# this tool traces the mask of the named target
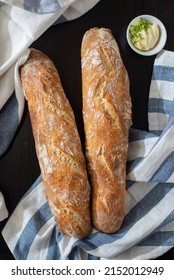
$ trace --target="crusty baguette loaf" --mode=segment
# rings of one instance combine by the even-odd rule
[[[128,135],[131,122],[131,100],[129,92],[129,81],[127,73],[122,61],[117,44],[112,35],[109,29],[100,28],[94,28],[87,31],[84,35],[81,49],[82,71],[83,110],[84,126],[86,141],[86,153],[92,190],[92,221],[95,228],[100,231],[108,233],[112,233],[119,229],[123,221],[125,213],[126,193],[126,166],[128,143]]]
[[[71,107],[64,93],[58,73],[52,61],[45,55],[39,51],[31,49],[30,55],[26,63],[21,66],[20,71],[21,81],[24,93],[27,100],[35,143],[37,156],[39,161],[43,183],[45,188],[48,203],[55,219],[58,223],[58,228],[60,232],[79,238],[83,237],[89,234],[91,230],[90,203],[90,189],[87,177],[84,154],[82,152],[80,140],[77,129],[74,115]]]

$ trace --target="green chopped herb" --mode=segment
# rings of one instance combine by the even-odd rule
[[[141,34],[141,31],[145,30],[146,33],[148,29],[149,29],[152,24],[148,21],[144,19],[139,18],[138,23],[134,25],[133,24],[130,26],[130,30],[129,31],[132,37],[132,42],[134,45],[138,42],[142,40],[143,38]]]

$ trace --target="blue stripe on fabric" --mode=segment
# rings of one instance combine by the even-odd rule
[[[57,10],[61,8],[61,7],[57,0],[33,0],[27,1],[29,0],[24,0],[23,6],[25,10],[35,13],[41,14],[48,13],[56,12]]]
[[[126,189],[128,190],[131,186],[135,184],[135,181],[126,180]]]
[[[78,249],[79,246],[75,246],[75,248],[73,245],[73,247],[70,254],[69,255],[69,260],[79,260],[81,259],[79,254]],[[90,254],[88,254],[87,257],[88,260],[99,260],[100,258],[96,256],[94,256]]]
[[[152,138],[157,137],[155,136],[157,135],[152,132],[145,131],[132,128],[130,130],[129,138],[129,142],[139,141],[140,140],[144,140],[150,138]]]
[[[145,195],[141,201],[137,203],[125,217],[121,229],[115,233],[112,234],[112,235],[104,233],[99,233],[99,232],[91,234],[90,236],[86,237],[85,242],[83,242],[83,239],[78,241],[73,245],[76,246],[80,246],[83,250],[88,251],[96,249],[101,246],[105,244],[109,244],[115,241],[124,237],[135,223],[145,216],[157,203],[159,203],[171,189],[171,187],[174,187],[174,184],[170,184],[164,183],[166,184],[158,184],[146,195]],[[147,182],[147,186],[148,188],[148,184]]]
[[[174,101],[173,103],[172,109],[171,112],[171,116],[170,114],[167,126],[169,128],[173,126],[174,124],[174,113],[173,115],[174,109]]]
[[[174,210],[172,210],[172,212],[168,215],[164,221],[162,221],[162,223],[155,229],[153,233],[157,231],[160,231],[160,229],[174,221]]]
[[[87,251],[93,250],[97,248],[98,246],[99,245],[95,244],[95,237],[97,240],[101,240],[100,239],[100,233],[93,233],[95,234],[92,234],[88,236],[85,238],[77,240],[73,245],[73,247],[76,247],[77,246],[81,248],[82,250]],[[105,235],[106,234],[102,234],[101,232],[101,235]],[[103,241],[101,244],[104,244]],[[97,234],[97,238],[96,237]],[[94,239],[94,243],[93,241]],[[98,243],[100,244],[100,242]]]
[[[14,92],[0,111],[0,157],[6,151],[10,144],[14,136],[19,125],[18,108],[18,102],[16,98],[16,97]]]
[[[55,224],[55,225],[52,232],[49,245],[47,254],[46,259],[49,260],[56,260],[60,259],[61,255],[59,247],[59,243],[63,237],[63,234],[59,232],[58,232],[57,228],[57,224]]]
[[[163,235],[163,232],[169,232],[167,231],[161,231],[159,230],[165,226],[166,226],[172,222],[173,222],[174,218],[174,209],[168,216],[154,231],[147,237],[142,241],[139,243],[135,245],[138,246],[170,246],[163,242],[161,236],[161,232]],[[172,231],[173,235],[173,241],[174,239],[174,231]],[[155,235],[155,240],[154,238]],[[167,241],[167,236],[166,239]],[[157,234],[158,232],[158,236]]]
[[[80,259],[79,254],[77,247],[73,247],[68,257],[69,260],[79,260]]]
[[[171,116],[171,118],[170,116],[167,124],[161,133],[159,140],[158,140],[159,142],[160,138],[162,138],[165,133],[170,129],[173,129],[174,127],[174,116]]]
[[[54,23],[54,25],[64,23],[68,21],[67,18],[63,15],[61,15]]]
[[[56,224],[55,226],[52,233],[46,259],[49,260],[57,260],[61,258],[61,252],[60,254],[59,244],[61,240],[64,236],[64,234],[58,232]],[[70,253],[68,257],[69,260],[79,260],[80,258],[78,250],[78,247],[80,247],[76,245],[81,243],[79,241],[78,243],[72,246],[71,252]],[[97,260],[101,258],[88,254],[88,259],[91,260]]]
[[[100,257],[94,256],[90,254],[88,254],[88,260],[100,260]]]
[[[170,67],[157,65],[154,65],[152,77],[152,80],[161,80],[173,82],[174,80],[174,67]]]
[[[173,101],[169,100],[162,99],[156,98],[151,98],[149,99],[148,112],[150,113],[154,112],[155,113],[161,113],[170,115],[172,111],[173,105]]]
[[[171,153],[171,154],[166,157],[166,158],[157,170],[150,179],[149,181],[152,182],[164,182],[168,180],[173,173],[174,171],[174,152]],[[168,143],[165,144],[168,145]]]
[[[129,226],[129,228],[130,228],[139,220],[150,210],[150,206],[149,208],[150,204],[152,209],[155,205],[163,199],[174,186],[174,184],[168,183],[159,183],[154,187],[152,191],[147,194],[138,204],[140,205],[138,206],[136,205],[128,214],[126,217],[126,219],[125,224],[126,222]],[[154,232],[165,226],[174,220],[174,211],[172,211],[168,216],[154,231]],[[138,214],[139,211],[142,212],[142,216],[139,212]],[[137,215],[137,219],[136,217],[133,217]],[[129,225],[129,220],[131,224]],[[157,196],[157,199],[154,197]],[[147,182],[147,186],[148,188],[148,184]],[[147,205],[147,210],[146,208]]]
[[[171,129],[172,131],[174,128],[174,116],[171,116],[169,119],[167,124],[163,130],[164,131],[159,131],[159,135],[160,134],[158,139],[156,143],[157,144],[161,139],[162,137],[163,139],[164,134],[169,130]]]
[[[139,246],[174,246],[174,231],[168,231],[164,232],[157,232],[153,234],[152,234],[142,242],[139,244],[136,245]]]
[[[161,135],[163,131],[164,130],[151,130],[151,134],[152,132],[154,136],[155,134],[156,137],[159,136],[157,137],[161,136]]]
[[[25,227],[14,249],[13,254],[14,255],[16,259],[23,260],[27,259],[27,257],[30,247],[32,244],[38,232],[44,225],[52,216],[50,209],[47,203],[45,203],[32,217],[28,222]],[[27,243],[26,241],[27,239]]]
[[[143,197],[143,199],[138,202],[130,211],[125,217],[125,219],[123,223],[122,236],[138,221],[141,219],[157,204],[170,192],[172,187],[174,187],[174,184],[168,183],[159,183],[148,193]],[[148,187],[148,182],[147,184],[147,189]]]
[[[128,174],[132,171],[143,161],[144,157],[140,157],[136,158],[136,160],[133,160],[127,161],[127,174]]]

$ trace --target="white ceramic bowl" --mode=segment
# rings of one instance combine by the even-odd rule
[[[127,28],[126,35],[129,46],[137,53],[144,56],[149,56],[154,55],[161,51],[164,47],[166,43],[167,38],[167,34],[166,29],[162,22],[157,18],[153,16],[149,15],[141,15],[133,19],[130,23]],[[148,51],[142,51],[136,48],[135,47],[132,43],[129,30],[130,30],[130,26],[132,25],[134,21],[138,19],[139,18],[141,18],[151,22],[154,23],[158,24],[160,31],[160,37],[157,43],[154,48]]]

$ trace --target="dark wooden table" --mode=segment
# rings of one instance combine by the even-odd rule
[[[129,22],[135,17],[142,14],[150,14],[158,17],[164,24],[167,30],[168,36],[165,49],[174,51],[174,21],[173,12],[174,4],[173,0],[105,0],[101,0],[93,9],[81,17],[73,21],[50,27],[32,46],[46,53],[54,62],[59,72],[65,92],[71,104],[75,114],[78,128],[83,144],[84,140],[82,116],[81,111],[81,74],[80,51],[82,37],[86,30],[92,27],[103,27],[110,28],[119,46],[122,57],[130,78],[131,88],[130,87],[133,106],[133,127],[144,130],[148,130],[147,113],[147,103],[153,63],[155,56],[149,57],[143,57],[133,52],[128,45],[126,41],[126,29]],[[40,172],[35,152],[34,143],[29,117],[27,105],[26,103],[23,118],[15,137],[6,153],[0,158],[0,184],[1,190],[5,198],[10,215],[18,202],[38,176]],[[0,259],[14,259],[10,252],[1,235],[0,236]],[[164,255],[157,259],[174,259],[174,249],[172,249]],[[3,228],[7,220],[0,223],[0,231]]]

